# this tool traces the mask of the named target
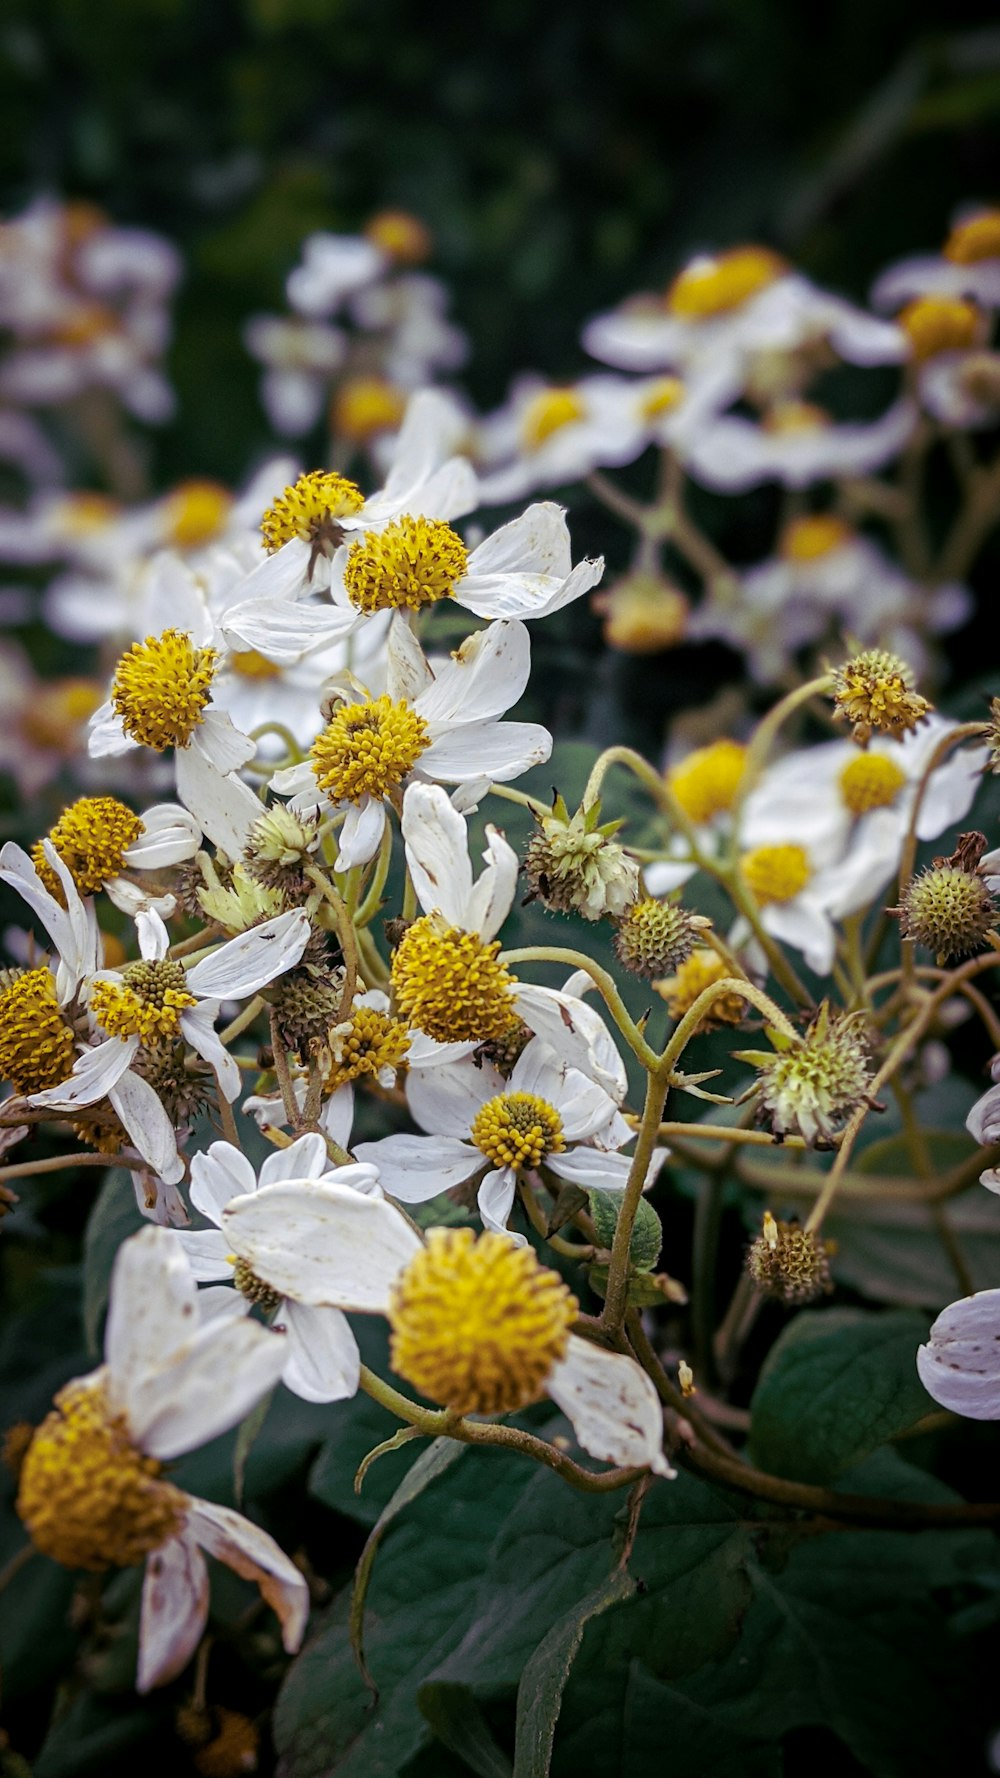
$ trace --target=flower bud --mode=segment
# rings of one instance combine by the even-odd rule
[[[908,665],[895,655],[880,649],[867,649],[858,653],[834,670],[833,700],[835,717],[852,722],[854,739],[863,746],[876,730],[898,738],[925,719],[933,706],[915,690],[914,676]]]
[[[632,973],[650,979],[676,970],[690,958],[699,937],[712,924],[706,917],[690,913],[678,904],[647,898],[634,904],[616,924],[615,949],[621,965]]]
[[[639,891],[639,866],[612,836],[620,823],[599,825],[599,802],[570,816],[562,797],[557,797],[551,814],[538,817],[539,830],[529,843],[524,865],[532,898],[537,898],[552,911],[579,913],[592,922],[606,915],[618,918],[636,901]]]

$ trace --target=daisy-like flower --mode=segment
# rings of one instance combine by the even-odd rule
[[[503,722],[497,719],[523,694],[530,672],[530,644],[527,630],[520,622],[498,622],[468,638],[452,656],[432,672],[405,621],[396,618],[389,635],[387,688],[384,696],[342,702],[301,765],[277,772],[271,781],[277,793],[291,796],[296,810],[318,810],[323,797],[346,812],[339,838],[339,868],[347,869],[371,859],[379,849],[386,821],[385,806],[414,777],[483,788],[490,780],[508,781],[549,757],[553,741],[541,725]]]
[[[152,1227],[124,1241],[113,1266],[103,1365],[61,1388],[52,1411],[35,1432],[22,1466],[16,1507],[37,1548],[68,1568],[98,1572],[145,1563],[136,1687],[141,1694],[176,1677],[188,1663],[206,1627],[209,1605],[208,1571],[201,1550],[218,1557],[244,1578],[254,1580],[280,1620],[285,1648],[293,1653],[301,1642],[308,1613],[308,1590],[304,1578],[266,1532],[236,1512],[187,1494],[168,1479],[166,1464],[236,1425],[279,1378],[287,1358],[283,1341],[252,1321],[228,1317],[199,1322],[196,1285],[174,1236]]]
[[[917,1350],[917,1368],[922,1384],[935,1401],[952,1412],[977,1420],[1000,1420],[1000,1289],[988,1289],[966,1297],[947,1307],[931,1326],[929,1342]]]
[[[476,1241],[470,1229],[432,1229],[426,1244],[404,1215],[384,1199],[321,1181],[270,1185],[233,1202],[223,1214],[223,1229],[275,1289],[296,1289],[300,1299],[315,1305],[387,1315],[392,1333],[392,1368],[432,1400],[463,1413],[510,1413],[546,1394],[568,1415],[582,1448],[603,1461],[647,1466],[661,1475],[671,1474],[662,1453],[662,1415],[652,1384],[632,1359],[591,1344],[570,1331],[578,1306],[557,1274],[540,1265],[530,1248],[517,1246],[506,1236],[488,1230]]]
[[[248,354],[263,366],[259,398],[272,427],[283,437],[298,437],[310,431],[320,418],[333,376],[345,360],[346,341],[342,331],[320,320],[262,314],[251,316],[244,325],[243,340]]]
[[[268,1156],[257,1174],[242,1152],[226,1142],[217,1142],[192,1159],[190,1196],[192,1205],[214,1226],[208,1230],[181,1231],[174,1237],[183,1247],[195,1280],[214,1287],[199,1294],[201,1313],[248,1314],[255,1305],[268,1315],[283,1335],[286,1360],[280,1375],[288,1388],[304,1399],[319,1402],[343,1399],[357,1393],[360,1360],[357,1345],[345,1316],[336,1308],[303,1303],[294,1289],[279,1292],[255,1272],[249,1259],[241,1251],[238,1227],[223,1231],[223,1215],[232,1202],[280,1181],[305,1185],[314,1180],[365,1193],[378,1191],[377,1169],[363,1163],[329,1170],[325,1136],[311,1132]]]
[[[898,330],[811,284],[771,250],[754,244],[693,258],[674,279],[662,298],[650,295],[631,299],[618,309],[590,320],[583,333],[583,346],[593,357],[622,369],[645,372],[728,358],[741,379],[746,377],[755,354],[793,351],[814,343],[827,343],[840,358],[863,366],[898,361],[905,356],[905,345]]]
[[[488,1063],[467,1058],[436,1069],[414,1070],[407,1080],[409,1110],[427,1135],[398,1134],[356,1146],[358,1158],[375,1164],[386,1193],[404,1203],[421,1203],[482,1174],[476,1199],[484,1227],[503,1233],[512,1210],[519,1175],[544,1164],[554,1175],[588,1189],[623,1191],[631,1167],[630,1158],[617,1151],[635,1135],[603,1088],[566,1063],[538,1037],[526,1044],[507,1079]],[[648,1177],[651,1182],[667,1154],[663,1149],[654,1157]]]
[[[1000,209],[983,207],[969,209],[959,213],[940,253],[910,256],[890,267],[878,277],[871,294],[873,305],[880,310],[894,311],[911,299],[932,296],[946,298],[971,298],[989,310],[1000,307]]]
[[[487,826],[486,867],[474,883],[465,822],[440,786],[413,784],[404,794],[402,826],[408,868],[423,915],[411,924],[395,949],[392,965],[392,991],[397,1010],[408,1023],[439,1043],[477,1045],[511,1038],[521,1021],[574,1067],[598,1082],[620,1103],[626,1090],[622,1065],[600,1016],[575,994],[519,981],[504,964],[496,936],[514,901],[519,867],[518,856],[499,831]]]
[[[149,910],[165,916],[173,912],[175,903],[172,895],[159,896],[135,880],[133,873],[163,870],[193,857],[201,843],[201,829],[190,813],[179,805],[167,803],[148,808],[141,817],[115,798],[83,796],[64,809],[46,838],[68,866],[81,897],[105,890],[115,906],[138,920]],[[59,884],[45,857],[42,840],[32,850],[33,862],[44,885],[58,897]]]
[[[918,419],[915,403],[902,398],[875,422],[833,422],[827,413],[810,403],[795,400],[776,403],[759,422],[734,414],[711,418],[693,435],[686,461],[691,476],[703,485],[721,492],[743,492],[772,479],[792,488],[804,488],[820,481],[867,475],[895,457],[907,442]]]

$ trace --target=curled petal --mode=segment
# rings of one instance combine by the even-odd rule
[[[148,1556],[143,1584],[136,1689],[141,1695],[174,1679],[185,1668],[201,1638],[208,1616],[209,1590],[206,1564],[192,1536],[184,1535],[170,1539]]]
[[[192,1498],[188,1519],[190,1534],[206,1549],[242,1577],[256,1582],[264,1598],[280,1619],[284,1648],[292,1654],[300,1646],[308,1617],[309,1603],[308,1587],[302,1574],[267,1533],[232,1509]]]
[[[652,1382],[630,1357],[604,1349],[571,1333],[566,1355],[555,1367],[546,1386],[547,1392],[572,1422],[579,1444],[591,1455],[620,1466],[644,1466],[667,1478],[674,1474],[662,1452],[663,1425],[660,1402]]]

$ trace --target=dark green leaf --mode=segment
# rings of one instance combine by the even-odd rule
[[[417,1694],[418,1707],[432,1729],[437,1740],[455,1754],[480,1778],[511,1778],[511,1762],[496,1744],[476,1699],[465,1685],[432,1683],[421,1687]]]
[[[547,1633],[527,1664],[518,1688],[514,1778],[545,1778],[549,1770],[553,1741],[566,1681],[588,1622],[614,1605],[625,1602],[635,1591],[635,1582],[626,1570],[616,1568],[594,1591],[575,1604]]]

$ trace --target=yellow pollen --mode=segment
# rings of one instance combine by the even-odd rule
[[[46,336],[51,344],[73,348],[85,348],[122,331],[121,321],[115,311],[108,306],[97,302],[81,302],[53,327]]]
[[[350,550],[344,572],[344,585],[355,608],[368,615],[383,609],[417,609],[451,595],[468,570],[468,552],[460,537],[446,522],[406,515],[386,525],[381,532],[368,532]]]
[[[564,1356],[578,1304],[557,1274],[541,1265],[530,1247],[517,1247],[504,1235],[486,1231],[477,1241],[471,1228],[432,1229],[426,1245],[404,1270],[393,1288],[389,1312],[392,1334],[390,1359],[393,1369],[430,1399],[461,1413],[507,1414],[538,1399],[555,1364]]]
[[[157,751],[187,745],[195,728],[202,722],[218,660],[216,649],[195,647],[188,633],[169,628],[134,645],[119,660],[110,698],[127,734],[134,740]]]
[[[513,1002],[515,979],[498,959],[500,941],[485,943],[476,934],[448,927],[440,915],[423,915],[410,926],[396,948],[392,962],[391,983],[396,1005],[407,1022],[440,1041],[494,1042],[506,1037],[517,1023]]]
[[[472,1124],[471,1139],[495,1167],[536,1168],[547,1155],[562,1152],[564,1148],[561,1117],[554,1107],[532,1094],[518,1092],[495,1096],[481,1108]]]
[[[698,947],[673,975],[653,983],[655,989],[666,1002],[669,1015],[674,1022],[680,1019],[690,1010],[704,989],[724,979],[731,973],[728,965],[715,951],[707,947]],[[700,1023],[698,1029],[705,1032],[723,1024],[738,1025],[744,1017],[745,1007],[740,996],[734,993],[723,996],[714,1002],[705,1018]]]
[[[367,239],[399,264],[416,265],[429,258],[433,244],[430,229],[418,218],[401,210],[387,210],[378,213],[369,220],[363,231]]]
[[[817,560],[841,548],[851,540],[853,535],[851,529],[844,521],[832,514],[811,514],[794,519],[785,528],[780,538],[779,552],[786,560],[803,563]]]
[[[955,264],[973,264],[983,260],[1000,257],[1000,209],[988,209],[969,218],[951,230],[943,250],[944,257]]]
[[[209,542],[221,532],[232,506],[232,496],[226,488],[210,480],[192,479],[180,483],[165,501],[165,522],[168,541],[181,550],[195,549]]]
[[[181,1013],[197,1004],[196,998],[186,991],[183,967],[179,963],[163,960],[129,964],[115,980],[102,979],[95,982],[90,993],[90,1009],[97,1022],[109,1036],[125,1038],[137,1035],[144,1046],[151,1046],[164,1039],[172,1039],[178,1034]]]
[[[375,700],[342,705],[310,749],[318,785],[333,802],[359,802],[367,795],[380,800],[397,789],[431,741],[425,724],[403,700],[397,703],[385,694]]]
[[[80,742],[80,730],[103,701],[104,693],[98,682],[82,678],[68,678],[33,687],[30,701],[21,716],[21,727],[25,738],[39,748],[69,755],[78,749]]]
[[[60,535],[71,539],[91,536],[109,527],[120,516],[121,504],[106,495],[90,491],[72,494],[59,501],[54,516],[57,531]]]
[[[264,681],[282,678],[282,668],[254,649],[233,651],[229,656],[228,664],[232,670],[241,677],[253,681]]]
[[[23,1463],[16,1508],[38,1550],[66,1567],[97,1572],[137,1564],[181,1529],[187,1508],[187,1496],[162,1478],[163,1465],[139,1450],[131,1440],[125,1418],[110,1413],[105,1391],[98,1382],[70,1382],[55,1398],[54,1407],[36,1432]]]
[[[762,420],[763,430],[774,435],[781,435],[824,430],[831,424],[828,412],[818,405],[804,401],[790,399],[773,403],[768,409]]]
[[[860,752],[844,766],[839,776],[839,788],[843,802],[852,815],[859,816],[871,810],[892,806],[907,781],[906,774],[897,762],[883,754],[872,752]]]
[[[913,357],[918,362],[923,362],[941,353],[967,349],[981,342],[983,330],[983,317],[976,305],[965,299],[942,296],[923,296],[908,302],[896,318],[909,340]]]
[[[146,831],[143,821],[114,797],[82,797],[64,810],[47,837],[68,868],[81,895],[95,894],[107,882],[121,874],[126,849]],[[44,854],[41,841],[32,848],[32,858],[42,882],[59,901],[63,901],[62,884]]]
[[[689,818],[698,825],[732,808],[744,776],[747,748],[731,740],[723,739],[708,746],[695,750],[668,773],[668,787]]]
[[[397,1071],[411,1046],[406,1024],[372,1007],[360,1006],[355,1008],[349,1024],[333,1032],[329,1043],[330,1065],[324,1081],[324,1089],[327,1094],[334,1092],[340,1086],[366,1075],[376,1077],[384,1070]]]
[[[331,403],[330,412],[331,431],[353,442],[364,443],[383,432],[396,430],[400,426],[405,410],[407,397],[403,391],[383,377],[358,377],[347,379],[338,386]]]
[[[520,423],[523,447],[530,452],[537,451],[552,435],[566,426],[583,419],[586,413],[585,402],[572,387],[552,387],[538,392],[528,401],[522,413]]]
[[[784,275],[787,269],[786,263],[779,255],[764,247],[750,245],[735,248],[715,256],[699,258],[683,269],[668,288],[665,299],[668,310],[683,320],[696,321],[711,318],[734,310]]]
[[[288,486],[265,512],[260,523],[264,549],[271,555],[295,537],[318,548],[334,548],[343,540],[339,520],[358,514],[364,503],[364,497],[355,483],[337,473],[317,470],[301,475],[293,486]]]
[[[912,672],[904,662],[886,651],[871,649],[862,652],[843,663],[834,673],[833,697],[836,717],[852,722],[854,739],[863,745],[870,737],[872,730],[879,730],[897,736],[918,726],[932,708],[931,704],[915,691]]]
[[[0,992],[0,1077],[10,1081],[17,1093],[28,1094],[61,1084],[72,1072],[76,1054],[73,1029],[60,1012],[54,977],[46,967],[24,971]]]
[[[760,846],[745,853],[740,860],[743,879],[760,906],[791,901],[806,887],[812,874],[807,852],[797,843]]]
[[[665,376],[656,380],[647,390],[640,404],[640,411],[642,418],[651,421],[671,411],[681,403],[685,395],[685,385],[681,379],[671,376]]]

